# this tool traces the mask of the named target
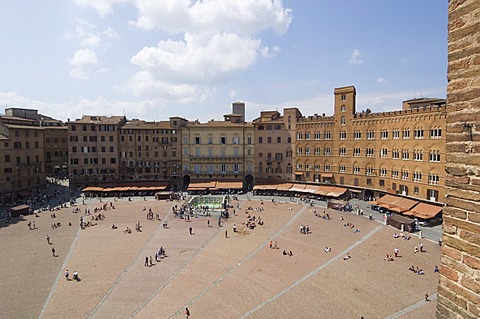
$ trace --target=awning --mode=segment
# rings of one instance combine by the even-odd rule
[[[361,193],[362,191],[362,190],[348,189],[349,192],[356,193]]]
[[[241,182],[224,182],[218,181],[216,185],[216,189],[242,189],[243,187],[243,183]]]
[[[318,191],[319,187],[318,185],[306,185],[305,190],[304,188],[304,192],[314,194]]]
[[[303,172],[294,172],[295,175],[303,175]]]
[[[419,204],[412,208],[411,210],[404,213],[406,215],[410,215],[423,219],[428,219],[433,218],[442,211],[443,208],[439,206],[432,205],[424,203],[419,203]]]
[[[321,185],[316,192],[316,194],[324,196],[326,196],[331,192],[335,190],[335,187],[333,186],[327,186]]]
[[[287,191],[291,189],[290,188],[294,185],[291,183],[286,183],[278,185],[276,189],[279,190],[283,191]]]
[[[328,193],[327,196],[336,197],[338,197],[344,194],[347,190],[346,188],[339,187],[335,187],[334,190]]]
[[[299,192],[303,192],[304,188],[305,190],[306,185],[302,184],[293,184],[293,186],[288,190],[290,191]]]
[[[324,173],[320,175],[322,176],[320,177],[325,178],[333,178],[333,174],[328,173]]]
[[[94,191],[98,192],[103,191],[104,188],[100,187],[96,187],[90,186],[92,187],[87,187],[82,190],[84,192],[96,192]]]

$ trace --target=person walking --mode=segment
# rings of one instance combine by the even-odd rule
[[[394,252],[395,257],[398,257],[399,250],[400,249],[396,248],[395,247]]]
[[[192,235],[193,235],[193,228],[191,227],[189,227],[189,234]]]
[[[53,257],[56,257],[56,252],[55,248],[51,247],[53,248],[51,249]]]
[[[71,280],[69,278],[69,273],[68,268],[65,272],[65,277],[67,281]]]
[[[228,238],[228,231],[226,229],[225,234],[225,238]]]
[[[48,244],[50,245],[53,243],[50,242],[50,238],[48,234],[46,238]]]
[[[185,315],[185,318],[188,319],[190,315],[190,312],[187,306],[185,309],[185,313],[184,311]]]
[[[148,256],[146,256],[144,266],[148,266],[149,262]]]
[[[79,281],[78,272],[76,271],[74,271],[73,276],[73,280],[78,281]]]

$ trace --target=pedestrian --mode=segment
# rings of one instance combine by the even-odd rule
[[[207,220],[207,227],[210,227],[210,220]]]
[[[398,257],[399,250],[400,249],[396,248],[394,250],[395,257]]]
[[[439,273],[439,268],[436,264],[434,268],[434,273]]]
[[[425,302],[430,301],[428,299],[429,295],[427,294],[425,294]]]
[[[193,231],[192,227],[189,227],[189,234],[192,235],[193,235]]]
[[[76,270],[73,274],[73,278],[75,281],[79,281],[78,274],[78,273]]]
[[[144,266],[148,266],[148,262],[149,262],[148,256],[146,256]]]
[[[228,238],[228,233],[226,229],[225,234],[225,238]]]
[[[51,238],[47,235],[46,239],[48,244],[51,245],[50,239]]]
[[[185,309],[185,313],[184,311],[185,315],[185,318],[188,319],[190,315],[190,312],[187,306]]]
[[[149,258],[149,262],[150,266],[153,266],[152,257],[151,255]]]
[[[68,268],[65,272],[65,277],[67,281],[71,280],[69,278],[69,273]]]
[[[419,248],[420,252],[424,252],[423,248],[423,244],[421,241],[419,244]]]
[[[233,227],[233,232],[236,232],[237,231],[236,226],[236,224],[234,224]]]
[[[51,249],[53,257],[56,257],[56,253],[55,248],[52,247],[52,251]]]

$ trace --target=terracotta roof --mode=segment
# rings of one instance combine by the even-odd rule
[[[71,123],[78,124],[118,124],[122,122],[125,118],[124,116],[97,116],[85,115],[80,119],[78,119],[74,121],[69,122]]]
[[[171,129],[170,122],[168,121],[153,122],[149,122],[138,120],[131,120],[133,121],[129,121],[122,126],[122,129]]]

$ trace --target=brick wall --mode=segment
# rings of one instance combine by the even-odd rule
[[[441,274],[438,293],[437,318],[480,318],[480,146],[480,0],[449,0],[448,47],[447,129],[446,202],[447,206],[443,213],[444,218]]]

